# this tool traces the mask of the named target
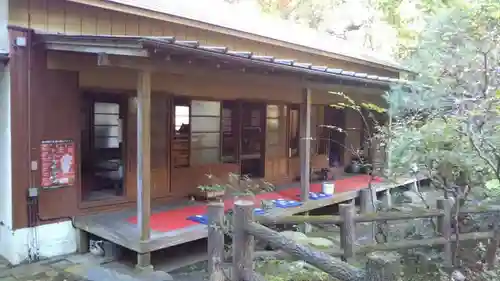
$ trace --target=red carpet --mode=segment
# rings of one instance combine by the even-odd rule
[[[160,232],[167,232],[195,225],[199,223],[188,220],[187,217],[206,213],[206,206],[202,205],[197,206],[187,206],[182,208],[165,211],[152,214],[150,220],[150,225],[152,230]],[[343,179],[335,181],[335,193],[341,193],[361,189],[368,186],[369,175],[358,175],[353,177]],[[281,198],[294,199],[295,201],[300,193],[300,184],[294,184],[298,187],[293,187],[281,190],[277,192],[264,193],[256,195],[254,201],[257,207],[259,207],[261,200],[271,200]],[[315,183],[310,185],[311,191],[314,192],[321,192],[321,183]],[[224,202],[226,211],[233,207],[233,200],[227,200]],[[127,219],[128,223],[137,224],[137,218],[136,216]],[[374,182],[381,182],[381,178],[376,178]]]

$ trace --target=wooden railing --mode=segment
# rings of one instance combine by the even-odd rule
[[[268,256],[293,258],[305,261],[329,274],[333,277],[343,281],[370,281],[377,280],[394,281],[400,279],[400,256],[395,253],[387,253],[381,256],[379,251],[391,251],[422,247],[443,246],[444,256],[444,265],[450,268],[452,264],[452,244],[457,238],[461,241],[470,240],[483,240],[490,239],[486,255],[487,264],[491,269],[496,262],[495,258],[500,239],[500,232],[496,223],[493,231],[487,232],[462,233],[458,235],[453,235],[452,222],[454,213],[452,199],[438,199],[437,204],[438,209],[422,210],[410,213],[400,212],[392,212],[366,213],[356,214],[354,202],[339,205],[339,216],[304,216],[276,217],[260,216],[255,219],[253,215],[254,205],[253,201],[240,200],[235,202],[232,225],[233,236],[232,241],[232,265],[229,274],[232,281],[264,280],[264,278],[254,271],[253,262],[256,257]],[[417,240],[406,240],[361,246],[355,244],[356,238],[355,227],[357,223],[371,223],[385,221],[416,219],[422,218],[437,218],[437,227],[441,237]],[[300,223],[333,224],[340,225],[341,250],[333,250],[319,251],[312,248],[298,243],[263,225],[264,224],[302,224]],[[223,281],[226,274],[223,267],[224,257],[224,232],[222,227],[224,219],[224,209],[223,204],[213,203],[209,205],[209,230],[208,241],[209,271],[212,281]],[[364,270],[355,267],[339,259],[348,260],[353,258],[358,254],[367,254],[368,261]],[[265,241],[279,251],[255,251],[255,238]],[[478,208],[460,210],[459,214],[500,212],[499,208]]]

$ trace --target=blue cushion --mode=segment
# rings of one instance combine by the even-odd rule
[[[328,198],[332,197],[333,195],[322,193],[324,192],[309,192],[309,199],[313,200],[317,200],[321,199]]]
[[[192,221],[207,225],[208,223],[208,219],[206,215],[192,215],[194,216],[189,216],[187,219]]]
[[[279,199],[278,200],[274,200],[272,201],[276,207],[283,208],[289,208],[296,207],[302,205],[302,202],[293,200]]]
[[[327,194],[320,192],[309,192],[309,199],[313,200],[317,200],[326,198],[330,198],[334,196],[332,195]],[[297,195],[297,197],[300,197],[300,195]]]
[[[265,210],[264,210],[260,208],[255,208],[254,211],[254,215],[263,215],[265,214]]]

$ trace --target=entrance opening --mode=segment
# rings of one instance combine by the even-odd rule
[[[241,151],[240,155],[241,173],[244,176],[255,178],[264,178],[264,163],[266,116],[266,105],[262,103],[258,103],[242,102],[240,110],[241,122]]]
[[[124,182],[125,148],[123,138],[124,134],[126,110],[126,99],[111,95],[100,95],[98,96],[86,96],[82,113],[85,125],[82,131],[82,191],[83,200],[104,200],[122,196],[124,195]]]
[[[344,148],[343,144],[345,143],[345,133],[339,131],[334,129],[329,129],[326,135],[329,141],[329,148],[328,152],[329,164],[332,167],[339,167],[344,165]],[[343,110],[330,107],[325,107],[325,121],[326,125],[337,127],[345,130],[345,113]]]

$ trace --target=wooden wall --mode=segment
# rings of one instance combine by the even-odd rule
[[[97,67],[89,68],[75,59],[71,60],[62,53],[48,52],[38,47],[29,52],[27,48],[12,48],[12,127],[17,129],[13,134],[13,165],[15,173],[13,179],[15,207],[14,214],[16,227],[25,227],[27,222],[26,205],[26,192],[30,184],[39,184],[39,171],[29,172],[29,161],[39,159],[39,142],[44,139],[73,138],[78,149],[80,145],[80,121],[78,109],[80,105],[79,93],[90,90],[120,92],[133,95],[136,85],[136,72],[129,70]],[[170,114],[161,108],[168,108],[168,95],[173,94],[187,95],[203,99],[235,99],[264,100],[271,104],[279,103],[283,112],[285,103],[300,103],[301,90],[292,85],[271,83],[277,79],[267,77],[259,83],[232,81],[226,79],[214,80],[209,77],[204,79],[167,73],[155,73],[152,82],[154,106],[165,105],[155,109],[154,127],[159,130],[158,134],[168,138],[168,126],[162,126]],[[168,171],[171,164],[164,159],[155,163],[153,174],[153,197],[158,198],[174,198],[180,195],[185,195],[187,189],[209,182],[206,174],[213,174],[220,178],[226,177],[229,172],[238,172],[238,166],[231,164],[220,164],[174,169],[171,177]],[[93,206],[81,205],[80,178],[76,184],[69,188],[41,192],[41,216],[46,219],[64,217],[102,209],[102,206]],[[286,114],[282,114],[280,141],[283,149],[274,149],[267,151],[265,160],[266,178],[276,184],[290,182],[300,174],[300,166],[298,158],[287,158]],[[127,199],[121,203],[126,205],[135,201],[136,192],[135,167],[135,151],[134,142],[136,138],[135,114],[134,110],[129,110],[128,136],[129,144],[128,148]],[[331,103],[336,101],[337,96],[322,92],[314,92],[313,100]],[[313,135],[322,118],[323,113],[320,106],[314,106],[312,119]],[[313,155],[312,161],[315,166],[326,164],[325,155]],[[29,32],[21,30],[11,30],[11,41],[17,36],[29,36]],[[160,149],[158,154],[167,153],[168,142],[164,142],[164,150]],[[70,62],[72,66],[64,65],[57,58]],[[313,141],[312,148],[316,152],[317,143]],[[31,62],[32,74],[27,72]],[[225,80],[227,83],[219,83],[218,80]],[[31,74],[31,83],[27,81]],[[76,160],[81,157],[77,153]]]
[[[318,65],[327,65],[331,67],[340,68],[352,71],[369,73],[384,76],[397,77],[396,73],[371,67],[359,65],[311,54],[304,53],[276,46],[261,43],[180,25],[106,10],[60,0],[17,0],[8,2],[10,15],[9,24],[49,32],[57,32],[71,34],[102,35],[130,35],[153,36],[174,36],[179,39],[186,40],[198,40],[203,44],[221,46],[226,46],[234,50],[250,51],[263,55],[269,55],[282,58],[293,59]]]
[[[78,90],[78,73],[60,70],[47,70],[45,63],[46,58],[44,50],[39,48],[11,48],[10,52],[11,56],[10,66],[11,74],[11,106],[12,110],[11,123],[12,132],[13,198],[13,206],[14,228],[20,228],[28,225],[27,205],[27,192],[29,187],[40,187],[40,171],[38,167],[31,172],[31,160],[39,165],[41,140],[62,139],[72,139],[77,147],[77,152],[80,145],[80,123]],[[40,218],[45,219],[55,219],[75,215],[78,211],[80,183],[79,173],[77,175],[77,181],[72,187],[50,190],[42,190],[39,197],[40,209]],[[28,45],[30,45],[30,33],[24,30],[14,30],[10,29],[8,34],[12,42],[16,36],[28,37]],[[76,153],[74,161],[79,161],[80,155]]]
[[[28,48],[11,48],[11,65],[12,150],[14,217],[14,229],[27,226],[26,194],[28,186],[39,184],[39,171],[30,172],[30,161],[39,160],[39,142],[44,139],[73,138],[78,149],[80,142],[79,93],[85,90],[119,91],[134,93],[136,85],[136,73],[130,70],[109,68],[83,67],[85,63],[70,59],[62,53],[46,52],[39,47],[30,52]],[[259,54],[298,59],[305,62],[388,76],[393,75],[387,72],[316,56],[187,27],[84,6],[59,0],[9,0],[10,24],[42,31],[71,33],[76,34],[148,35],[167,36],[174,35],[179,39],[198,40],[205,44],[224,45],[234,49],[252,51]],[[283,83],[273,77],[263,77],[257,81],[243,77],[228,77],[210,72],[204,77],[194,77],[172,73],[155,73],[152,83],[155,98],[169,94],[184,95],[210,99],[246,99],[266,101],[270,103],[301,103],[301,89],[292,83]],[[230,172],[238,172],[238,166],[230,164],[225,164],[175,169],[171,178],[167,172],[171,163],[159,161],[153,173],[153,195],[158,198],[177,196],[171,186],[191,187],[208,182],[205,174],[210,173],[222,178]],[[46,219],[56,219],[86,212],[100,210],[101,207],[88,209],[80,204],[80,178],[73,187],[42,192],[40,199],[42,217]],[[286,122],[282,122],[282,136],[283,150],[268,151],[265,161],[266,179],[276,182],[289,181],[300,174],[298,158],[289,159],[287,153]],[[127,200],[121,203],[130,204],[135,200],[135,165],[129,165],[130,169],[127,174]],[[338,101],[337,97],[324,90],[313,90],[313,104],[324,105]],[[380,100],[380,92],[367,97],[354,89],[349,95],[366,100]],[[30,37],[28,31],[18,28],[9,30],[11,42],[18,36]],[[129,164],[136,162],[133,141],[128,150]],[[135,123],[129,122],[128,139],[135,140]],[[322,113],[320,109],[313,117],[313,124],[320,124]],[[313,156],[313,163],[324,163],[325,155]],[[166,113],[160,110],[154,119],[165,121]],[[135,114],[130,111],[129,120],[135,120]],[[162,187],[170,181],[170,188]],[[351,141],[356,142],[356,137],[352,136]],[[76,161],[82,155],[76,154]],[[356,123],[354,115],[351,121]]]

